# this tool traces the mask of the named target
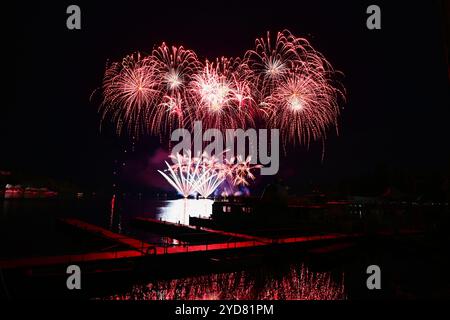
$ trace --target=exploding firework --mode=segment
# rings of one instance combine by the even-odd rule
[[[200,157],[196,157],[194,161],[200,163],[198,170],[197,179],[199,180],[197,189],[196,191],[204,198],[208,198],[222,183],[225,179],[222,166],[220,160],[214,155],[210,156],[205,151]]]
[[[196,190],[203,198],[208,198],[211,194],[215,193],[214,192],[224,180],[218,173],[211,170],[205,169],[204,169],[199,172],[198,183]],[[207,171],[202,171],[205,170]]]
[[[148,126],[151,106],[155,99],[157,92],[158,94],[154,73],[154,69],[145,58],[141,58],[140,54],[136,54],[125,57],[121,62],[114,62],[108,66],[105,72],[103,83],[103,101],[101,105],[102,121],[109,117],[115,123],[118,134],[125,130],[137,136],[148,132]]]
[[[197,192],[203,197],[205,198],[209,197],[224,180],[217,169],[216,162],[211,160],[214,157],[208,157],[205,153],[200,157],[192,157],[189,150],[186,154],[182,155],[181,154],[171,155],[172,161],[175,163],[171,166],[166,162],[168,169],[169,175],[159,170],[158,171],[183,197],[187,197]]]
[[[185,198],[193,194],[196,190],[198,185],[197,172],[200,162],[194,163],[190,155],[184,155],[178,154],[175,156],[171,155],[174,162],[175,160],[175,165],[171,166],[165,161],[169,175],[159,170],[158,171],[177,191],[180,194]]]
[[[189,106],[194,102],[188,89],[194,75],[198,73],[202,66],[195,53],[182,47],[170,47],[163,43],[162,45],[153,50],[149,60],[154,69],[158,94],[158,100],[150,115],[150,131],[154,134],[160,134],[166,132],[170,132],[172,128],[183,127],[188,124],[191,115]]]
[[[345,98],[344,90],[336,79],[339,74],[323,56],[312,47],[306,39],[296,37],[286,30],[278,33],[273,41],[269,34],[256,40],[254,50],[247,51],[243,58],[222,58],[202,63],[193,50],[162,44],[154,49],[151,55],[142,58],[140,54],[129,55],[120,62],[113,62],[107,66],[102,84],[103,98],[100,108],[102,123],[107,119],[115,123],[118,135],[126,131],[136,137],[148,133],[161,136],[179,127],[190,127],[199,119],[205,128],[212,128],[220,130],[254,127],[261,119],[270,128],[280,129],[284,147],[298,143],[306,145],[319,140],[324,142],[328,130],[333,127],[337,130],[339,112],[338,99]],[[190,153],[173,156],[174,165],[166,164],[168,169],[159,173],[184,197],[198,193],[207,199],[224,182],[233,187],[246,187],[255,177],[252,171],[260,167],[241,155],[228,160],[222,154],[217,157],[212,157],[205,154],[193,158]]]
[[[331,64],[304,39],[295,37],[288,31],[278,32],[274,43],[272,43],[269,32],[266,39],[261,38],[256,41],[256,48],[247,52],[246,56],[249,66],[255,73],[260,103],[265,113],[269,127],[280,129],[285,147],[289,142],[307,144],[312,141],[325,139],[327,129],[334,125],[337,131],[337,119],[339,115],[338,99],[344,96],[339,84],[335,80],[336,71],[332,68]]]
[[[230,179],[232,185],[237,186],[246,186],[250,185],[249,180],[255,180],[255,175],[251,172],[254,170],[263,167],[259,164],[251,165],[251,157],[249,156],[244,160],[242,156],[238,155],[237,157],[232,157],[229,161],[225,160],[225,173]]]
[[[284,76],[290,73],[297,63],[301,65],[302,61],[299,55],[302,47],[297,45],[298,40],[286,30],[282,32],[278,32],[274,43],[271,39],[269,31],[266,38],[258,38],[255,42],[255,49],[246,51],[245,58],[249,67],[254,73],[260,100],[269,95],[280,79]]]
[[[284,145],[290,142],[299,142],[307,145],[312,141],[325,139],[327,130],[331,126],[336,126],[336,121],[339,114],[339,110],[336,101],[336,90],[325,81],[318,79],[313,75],[292,73],[292,75],[284,77],[273,90],[272,94],[266,97],[265,101],[268,119],[268,123],[270,127],[280,128]]]
[[[200,119],[205,127],[223,130],[227,129],[244,128],[250,125],[254,125],[254,100],[252,96],[251,73],[247,65],[239,59],[228,59],[223,57],[211,63],[207,61],[202,71],[195,75],[190,89],[193,95],[197,98],[194,106],[198,113]]]
[[[262,166],[251,164],[251,158],[247,157],[244,161],[242,156],[234,157],[228,160],[224,159],[225,151],[217,156],[211,156],[205,153],[196,157],[192,157],[190,151],[183,155],[179,154],[169,156],[171,157],[174,164],[171,166],[166,162],[168,169],[165,171],[170,174],[158,170],[169,183],[174,187],[177,192],[185,197],[198,193],[205,198],[209,197],[225,180],[232,186],[248,186],[250,180],[254,180],[255,176],[252,171]]]
[[[101,105],[102,119],[110,119],[115,123],[119,134],[126,129],[132,133],[148,133],[161,136],[177,127],[191,127],[194,121],[201,120],[204,127],[221,130],[254,127],[259,120],[264,120],[268,127],[280,129],[284,146],[297,143],[309,145],[313,141],[324,140],[329,129],[333,127],[337,130],[337,120],[339,116],[338,100],[344,97],[344,90],[336,79],[338,74],[324,57],[312,47],[306,39],[296,37],[285,30],[272,39],[269,33],[264,37],[257,39],[255,49],[247,51],[243,59],[223,57],[214,61],[201,63],[195,53],[182,47],[169,46],[164,43],[155,49],[150,56],[141,58],[139,54],[126,57],[122,62],[110,64],[105,73],[103,84],[103,101]]]

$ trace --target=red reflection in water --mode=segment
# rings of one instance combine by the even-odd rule
[[[337,281],[330,272],[313,272],[303,265],[292,265],[285,273],[275,276],[271,273],[243,271],[191,277],[169,280],[154,281],[146,285],[135,285],[130,292],[107,297],[106,299],[123,300],[238,300],[339,300],[346,299],[342,273]]]

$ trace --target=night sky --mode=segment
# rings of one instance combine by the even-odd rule
[[[449,168],[448,130],[449,125],[448,74],[445,49],[442,2],[436,1],[406,2],[394,5],[389,1],[277,1],[266,4],[260,1],[251,2],[211,1],[203,4],[185,1],[181,5],[171,1],[160,1],[157,6],[151,1],[91,1],[84,3],[77,1],[24,5],[17,6],[14,30],[15,89],[13,102],[1,107],[2,123],[0,169],[47,176],[85,186],[100,186],[110,178],[112,163],[126,143],[107,130],[99,132],[98,102],[89,99],[92,92],[100,86],[105,64],[108,59],[119,60],[127,54],[137,51],[148,53],[163,41],[192,49],[202,58],[214,59],[219,56],[241,56],[254,45],[254,40],[269,31],[274,32],[289,29],[294,35],[306,37],[336,68],[344,73],[343,83],[347,91],[347,100],[341,113],[339,137],[331,131],[325,147],[325,159],[321,162],[321,144],[288,153],[282,164],[281,174],[290,183],[307,180],[330,182],[366,174],[381,164],[417,171],[447,172]],[[142,163],[135,173],[145,170],[147,161],[160,146],[159,139],[142,139],[138,144],[134,163]],[[82,30],[71,31],[66,28],[66,7],[71,4],[79,4],[82,12]],[[366,29],[366,7],[371,4],[379,4],[382,14],[382,30]]]

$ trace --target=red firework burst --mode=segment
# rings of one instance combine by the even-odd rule
[[[172,128],[183,127],[188,124],[191,117],[189,105],[192,104],[193,100],[187,87],[191,82],[193,76],[201,70],[202,66],[193,50],[188,50],[181,46],[179,47],[174,46],[170,47],[163,43],[162,45],[153,50],[152,55],[148,58],[154,69],[157,89],[159,95],[158,100],[150,115],[151,119],[150,126],[152,134],[160,134],[166,132],[170,132]]]
[[[337,73],[326,59],[310,45],[306,39],[296,37],[286,30],[278,32],[274,42],[268,33],[266,38],[257,38],[255,49],[246,52],[244,59],[223,57],[212,62],[201,63],[194,52],[180,47],[169,47],[165,43],[153,50],[151,55],[142,59],[139,54],[126,57],[122,62],[111,64],[106,70],[103,83],[103,102],[101,106],[103,119],[108,118],[115,122],[119,133],[126,129],[135,134],[149,132],[155,135],[161,135],[177,127],[191,126],[194,120],[202,120],[204,128],[215,128],[220,130],[253,127],[259,115],[272,128],[280,128],[284,144],[293,143],[308,144],[312,141],[325,139],[327,130],[332,126],[336,127],[339,114],[338,99],[344,96],[340,84],[335,81]]]
[[[109,117],[116,123],[116,130],[120,135],[125,127],[131,133],[135,135],[139,135],[147,132],[149,120],[149,110],[158,93],[156,83],[153,67],[149,64],[147,60],[141,58],[140,54],[126,56],[121,62],[115,62],[109,65],[106,70],[103,81],[103,101],[101,105],[102,120]]]
[[[339,83],[335,81],[336,73],[329,62],[318,52],[312,47],[306,39],[296,37],[286,30],[277,34],[276,40],[273,44],[268,33],[267,39],[261,38],[256,40],[256,49],[246,52],[246,59],[255,76],[259,95],[259,100],[266,117],[269,127],[280,129],[285,147],[289,142],[309,144],[311,141],[325,139],[328,127],[333,126],[337,127],[337,119],[339,115],[338,98],[344,96]]]
[[[251,73],[247,65],[239,59],[228,59],[223,57],[212,63],[207,61],[202,71],[194,76],[190,89],[195,99],[194,107],[199,120],[202,120],[204,126],[208,128],[215,128],[221,130],[239,128],[244,128],[255,123],[253,116],[255,111],[254,104],[254,100],[252,96]]]
[[[265,108],[267,111],[268,123],[270,127],[280,128],[284,144],[297,141],[308,145],[312,141],[323,139],[325,138],[328,127],[335,126],[339,112],[338,106],[336,102],[336,90],[325,82],[318,81],[313,75],[295,73],[280,80],[274,88],[272,94],[265,98]]]

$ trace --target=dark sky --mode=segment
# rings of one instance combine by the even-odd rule
[[[100,132],[97,105],[89,101],[90,94],[100,85],[106,60],[120,60],[124,55],[137,51],[148,52],[163,41],[195,50],[200,57],[240,56],[254,44],[254,39],[269,30],[273,32],[288,28],[294,35],[306,37],[336,68],[346,74],[343,83],[347,90],[347,101],[340,120],[340,136],[331,133],[326,145],[325,160],[321,162],[321,145],[313,146],[309,152],[302,150],[289,152],[283,163],[283,173],[291,179],[315,178],[319,180],[332,180],[364,174],[381,163],[416,170],[447,170],[449,163],[448,130],[449,121],[448,78],[444,44],[442,3],[438,1],[418,1],[395,4],[390,1],[275,1],[265,4],[260,1],[210,1],[206,3],[161,1],[156,5],[151,1],[99,1],[20,4],[16,9],[14,29],[15,90],[13,102],[1,107],[2,126],[0,168],[51,176],[81,184],[100,183],[110,176],[112,160],[117,157],[119,140],[109,132]],[[77,3],[82,9],[82,29],[77,31],[66,30],[66,6]],[[372,3],[379,4],[382,12],[382,29],[373,31],[366,29],[366,7]],[[159,147],[156,139],[143,141],[138,145],[139,157],[146,159]]]

